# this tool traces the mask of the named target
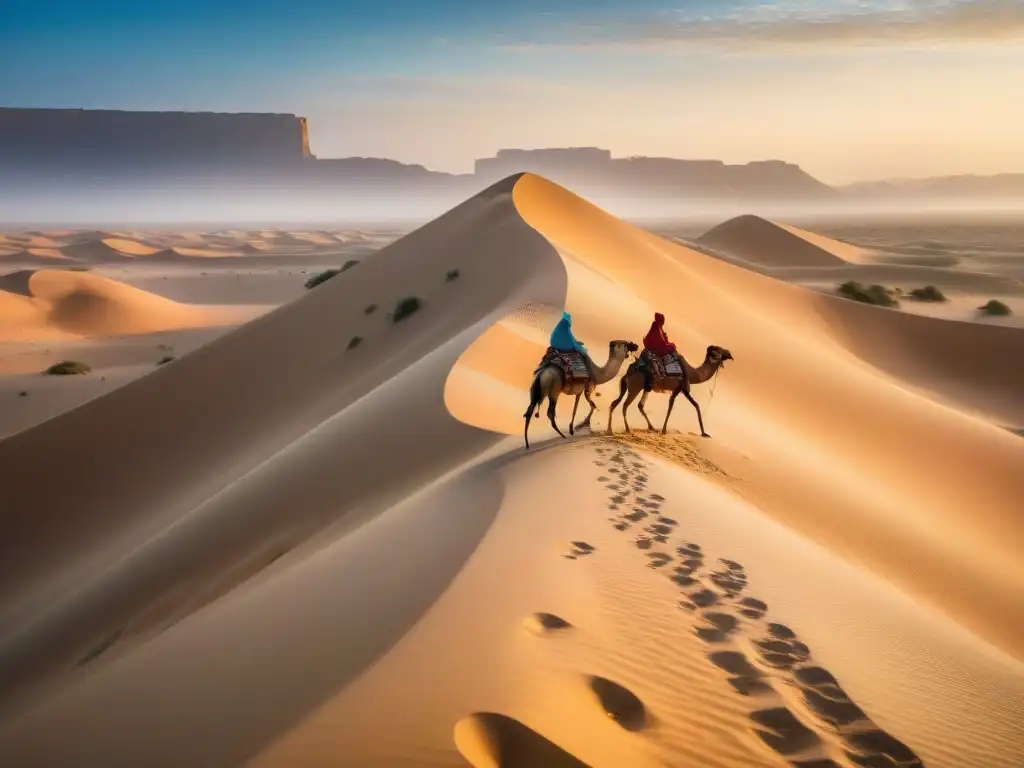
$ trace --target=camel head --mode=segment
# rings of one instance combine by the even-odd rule
[[[616,358],[624,360],[629,354],[637,351],[639,347],[636,343],[630,341],[618,340],[609,341],[609,358]]]
[[[724,366],[725,361],[733,360],[734,359],[730,351],[722,347],[711,345],[707,347],[706,357],[707,361],[720,367]]]

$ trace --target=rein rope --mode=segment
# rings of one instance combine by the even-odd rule
[[[720,366],[715,372],[712,381],[710,391],[710,395],[707,403],[704,407],[705,413],[709,412],[710,406],[712,402],[714,397],[715,389],[717,385],[718,376],[722,369]]]

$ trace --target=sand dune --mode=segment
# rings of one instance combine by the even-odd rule
[[[778,224],[753,215],[745,215],[730,220],[713,228],[697,239],[697,243],[750,263],[771,267],[840,266],[845,263],[863,261],[868,253],[863,249],[834,240],[791,226]]]
[[[85,262],[106,262],[151,255],[161,250],[135,241],[116,238],[101,238],[103,239],[86,240],[63,246],[60,250],[66,257]]]
[[[72,336],[83,337],[149,333],[164,330],[236,323],[247,320],[251,315],[241,310],[184,305],[106,278],[87,273],[57,270],[22,271],[0,276],[0,341],[24,341]]]
[[[1019,723],[1024,716],[1024,566],[1021,562],[1024,441],[976,413],[1023,427],[1024,335],[1013,329],[947,322],[859,305],[786,284],[641,232],[537,176],[503,181],[297,300],[108,395],[0,442],[0,466],[10,510],[0,522],[0,664],[0,750],[21,767],[77,765],[84,753],[103,766],[218,764],[265,766],[694,766],[879,765],[1014,768],[1024,761]],[[640,340],[655,309],[666,313],[672,337],[696,363],[709,343],[725,345],[735,356],[714,384],[698,387],[713,441],[692,439],[693,409],[677,402],[670,434],[618,435],[549,442],[524,455],[521,440],[527,386],[553,320],[564,306],[600,364],[610,339]],[[823,264],[822,246],[766,222],[742,222],[732,230],[757,263]],[[422,310],[395,324],[384,315],[407,295],[422,298]],[[601,427],[618,384],[600,388]],[[652,395],[647,412],[660,424],[666,398]],[[787,237],[821,253],[791,257]],[[38,466],[61,483],[38,483]]]

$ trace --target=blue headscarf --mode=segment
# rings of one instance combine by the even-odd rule
[[[574,336],[571,329],[571,315],[567,312],[563,312],[562,318],[555,327],[550,338],[550,346],[557,350],[564,351],[577,351],[584,355],[588,354],[583,344],[577,341]]]

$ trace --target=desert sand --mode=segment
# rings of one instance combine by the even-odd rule
[[[728,226],[728,248],[745,253],[731,262],[636,229],[538,176],[503,181],[312,290],[212,340],[196,337],[191,351],[71,410],[0,440],[4,509],[0,521],[0,757],[17,766],[666,766],[1018,766],[1024,763],[1024,517],[1024,440],[1003,427],[1024,428],[1024,331],[1014,327],[949,320],[861,305],[766,274],[766,265],[811,269],[874,266],[868,256],[816,235],[747,217]],[[554,319],[565,309],[600,365],[611,340],[641,341],[655,310],[667,314],[669,336],[695,365],[713,343],[734,354],[714,381],[694,388],[713,439],[696,438],[694,409],[679,399],[666,435],[649,431],[635,406],[604,433],[618,377],[600,388],[593,430],[563,441],[536,419],[529,453],[521,443],[528,386]],[[795,238],[832,258],[788,257],[772,238]],[[421,299],[420,310],[396,322],[388,315],[407,296]],[[667,397],[652,394],[647,413],[660,426]],[[566,426],[572,403],[562,398],[557,421]]]

